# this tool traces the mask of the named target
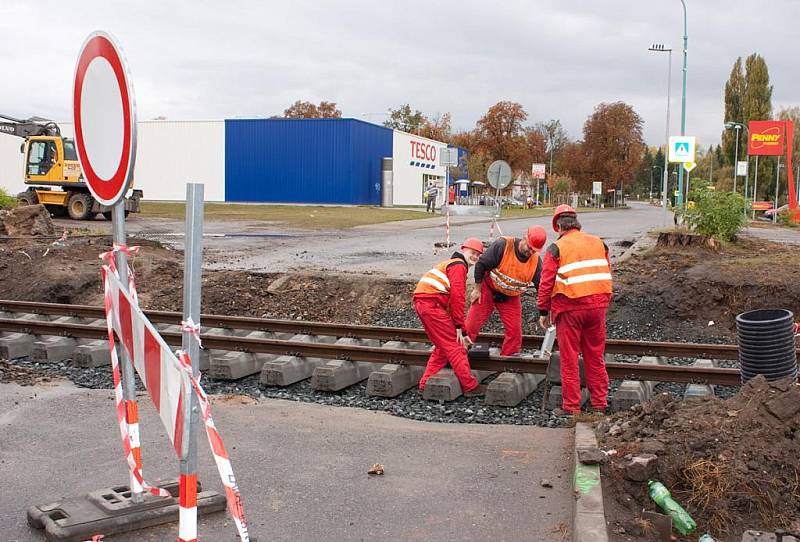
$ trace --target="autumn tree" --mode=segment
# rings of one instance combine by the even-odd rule
[[[527,118],[527,114],[520,103],[507,101],[501,101],[489,108],[486,114],[477,121],[476,131],[479,137],[479,144],[491,158],[508,160],[513,169],[522,169],[525,164],[519,163],[524,154],[519,147],[525,145],[525,137],[523,131],[523,124]]]
[[[418,132],[420,136],[439,141],[449,143],[451,138],[451,116],[449,112],[442,115],[438,115],[432,119],[424,118],[423,123]]]
[[[598,180],[611,186],[619,186],[623,188],[631,184],[642,159],[642,154],[645,146],[642,134],[643,121],[632,107],[622,102],[600,103],[583,126],[583,149],[587,159],[591,178],[576,179],[578,191],[588,191],[591,187],[591,180]]]
[[[284,111],[284,118],[341,118],[341,111],[336,108],[336,103],[332,102],[322,101],[317,105],[307,101],[298,100]]]
[[[386,127],[410,133],[418,134],[421,129],[428,120],[419,110],[412,110],[409,104],[405,104],[394,110],[389,109],[389,118],[382,124]]]

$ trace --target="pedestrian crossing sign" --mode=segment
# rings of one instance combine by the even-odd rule
[[[673,136],[669,138],[669,162],[678,162],[680,163],[695,162],[695,148],[696,138],[693,136]]]

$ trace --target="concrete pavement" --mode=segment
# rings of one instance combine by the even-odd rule
[[[238,396],[214,399],[214,416],[232,458],[252,533],[261,540],[296,541],[398,541],[461,540],[530,541],[562,540],[563,529],[571,523],[571,478],[572,430],[508,426],[432,424],[407,420],[376,412],[272,400],[256,401]],[[3,541],[38,542],[45,538],[25,523],[25,508],[127,481],[114,415],[112,391],[82,389],[63,383],[32,388],[0,383],[0,529]],[[179,467],[150,404],[140,407],[145,477],[152,481],[177,477]],[[201,519],[199,540],[234,540],[235,530],[223,513]],[[207,489],[222,489],[203,435],[200,450],[200,478]],[[112,538],[125,542],[175,539],[175,525]],[[375,462],[385,465],[386,475],[373,477],[365,473]],[[553,481],[553,489],[540,487],[542,477]]]

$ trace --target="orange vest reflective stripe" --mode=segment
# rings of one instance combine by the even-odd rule
[[[464,261],[458,258],[454,258],[444,261],[438,264],[433,268],[424,274],[417,284],[413,294],[423,293],[424,294],[440,294],[449,295],[450,291],[450,282],[447,276],[446,271],[447,267],[453,263],[459,263],[464,264]]]
[[[598,294],[612,294],[612,279],[608,262],[606,258],[606,250],[602,240],[597,237],[579,231],[575,231],[561,237],[555,243],[559,250],[559,263],[552,295],[562,294],[570,298],[575,298]]]
[[[521,262],[516,255],[514,237],[502,237],[505,241],[504,252],[500,264],[489,273],[495,291],[511,297],[519,296],[531,285],[537,269],[539,260],[537,252],[533,251],[526,262]]]

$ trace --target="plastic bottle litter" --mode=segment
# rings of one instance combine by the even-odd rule
[[[669,491],[664,485],[657,481],[652,480],[648,481],[649,495],[659,506],[663,510],[672,518],[674,528],[682,535],[689,535],[696,527],[696,523],[691,517],[677,502],[672,499]]]
[[[697,541],[700,542],[715,542],[715,538],[714,540],[709,534],[705,534],[701,536],[701,538]]]

